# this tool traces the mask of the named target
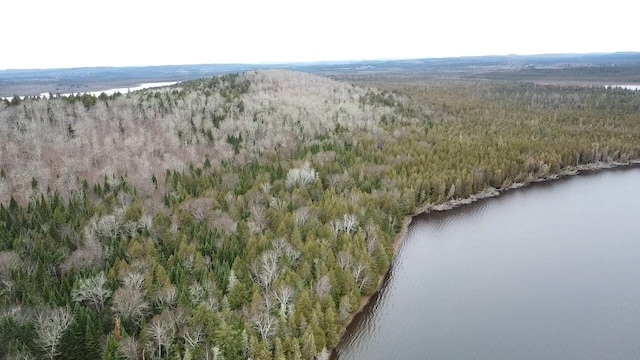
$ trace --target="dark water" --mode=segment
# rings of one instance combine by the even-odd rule
[[[570,178],[517,190],[457,210],[415,218],[410,227],[408,236],[400,250],[382,290],[351,325],[337,350],[338,359],[640,359],[640,168],[613,170]]]

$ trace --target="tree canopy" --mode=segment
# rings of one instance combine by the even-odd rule
[[[303,73],[267,71],[231,75],[182,83],[169,88],[142,91],[116,97],[29,99],[0,105],[0,314],[0,358],[27,356],[67,359],[97,358],[130,359],[150,358],[183,359],[324,359],[339,342],[341,329],[387,271],[404,219],[431,205],[560,174],[581,165],[599,163],[626,163],[640,158],[640,92],[617,89],[554,86],[478,80],[358,79],[355,85]]]

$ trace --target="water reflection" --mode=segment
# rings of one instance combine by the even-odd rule
[[[635,224],[640,213],[640,169],[610,171],[542,184],[509,193],[448,212],[416,217],[381,290],[349,327],[336,353],[338,359],[485,359],[508,358],[530,359],[595,358],[640,358],[640,347],[636,345],[640,334],[640,269],[640,245]]]

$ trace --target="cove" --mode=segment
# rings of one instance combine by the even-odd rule
[[[504,192],[498,197],[486,199],[445,212],[425,214],[414,218],[381,289],[349,325],[333,357],[340,359],[537,359],[596,358],[619,359],[640,358],[640,168],[634,167],[584,174]]]

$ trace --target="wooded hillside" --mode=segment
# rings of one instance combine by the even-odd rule
[[[571,166],[596,162],[626,162],[640,157],[640,92],[617,89],[548,86],[485,81],[372,80],[355,86],[314,75],[282,71],[265,71],[186,82],[169,88],[112,96],[14,100],[0,106],[0,358],[117,359],[231,359],[326,359],[339,340],[340,330],[390,265],[394,241],[405,216],[414,214],[419,207],[556,174]]]

